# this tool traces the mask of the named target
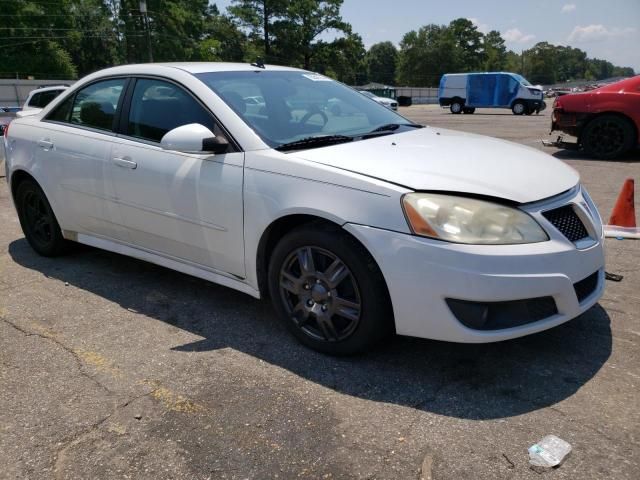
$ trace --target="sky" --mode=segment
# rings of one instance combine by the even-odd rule
[[[499,30],[508,48],[517,52],[529,48],[539,41],[545,41],[558,45],[569,45],[586,51],[588,56],[607,60],[618,66],[630,66],[640,74],[640,0],[451,0],[397,0],[391,1],[371,0],[344,0],[341,12],[343,19],[352,25],[354,32],[360,34],[367,48],[375,43],[389,40],[397,45],[405,33],[430,23],[447,24],[455,18],[466,17],[473,21],[481,31]],[[223,10],[230,4],[231,0],[210,0]]]

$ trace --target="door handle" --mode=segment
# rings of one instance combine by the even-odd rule
[[[127,157],[113,157],[113,161],[116,165],[121,167],[123,168],[136,169],[137,167],[137,163],[129,158]]]
[[[38,146],[45,150],[49,150],[53,148],[54,144],[48,138],[45,138],[38,140],[37,145],[38,143]]]

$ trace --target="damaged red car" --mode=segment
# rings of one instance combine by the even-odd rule
[[[579,139],[573,146],[598,159],[614,159],[637,147],[640,137],[640,74],[633,77],[586,92],[565,95],[556,99],[553,106],[551,131],[560,131]],[[559,138],[555,145],[570,146]]]

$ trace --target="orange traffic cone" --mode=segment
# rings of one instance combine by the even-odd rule
[[[634,200],[634,180],[630,178],[627,178],[624,183],[612,212],[611,216],[608,222],[610,226],[615,226],[629,228],[635,228],[636,226]]]

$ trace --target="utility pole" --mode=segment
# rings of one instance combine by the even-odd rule
[[[146,0],[139,0],[139,9],[141,14],[143,18],[143,22],[145,27],[146,33],[148,52],[148,60],[151,64],[153,61],[152,47],[151,40],[150,29],[150,25],[148,15]]]

